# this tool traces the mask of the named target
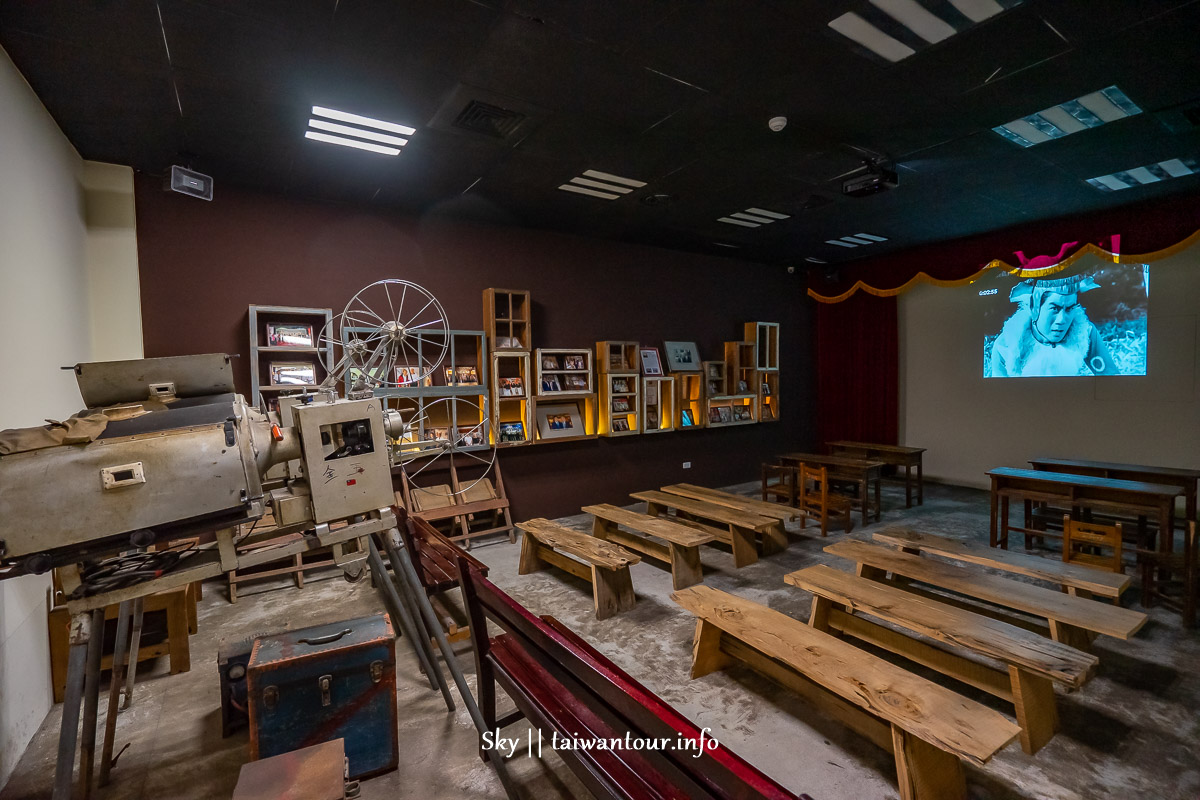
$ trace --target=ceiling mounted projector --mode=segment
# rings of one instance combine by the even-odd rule
[[[846,179],[843,183],[842,188],[845,195],[853,197],[864,197],[876,194],[898,186],[898,177],[895,171],[876,165],[869,165],[864,173]]]
[[[178,192],[211,202],[213,195],[213,179],[209,176],[174,164],[170,169],[167,185],[168,190]]]

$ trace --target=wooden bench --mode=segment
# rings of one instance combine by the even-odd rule
[[[474,642],[479,705],[487,730],[498,731],[522,718],[541,730],[548,746],[555,733],[561,738],[581,740],[649,740],[687,743],[688,747],[661,749],[561,749],[557,754],[596,798],[727,800],[810,800],[806,795],[794,795],[719,743],[552,617],[536,617],[464,562],[462,586]],[[496,703],[497,686],[503,689],[516,706],[516,712],[498,718]],[[490,639],[487,634],[489,621],[504,632]],[[694,747],[703,738],[703,748]]]
[[[787,548],[787,537],[779,520],[761,515],[733,509],[705,501],[695,500],[659,491],[645,491],[630,494],[632,498],[647,502],[648,513],[653,516],[667,516],[668,509],[674,509],[677,515],[672,518],[682,522],[688,516],[719,523],[727,528],[727,532],[713,526],[706,526],[707,530],[715,531],[718,538],[732,548],[735,566],[739,568],[757,562],[758,556],[755,541],[756,534],[762,534],[764,556],[778,552]]]
[[[921,552],[1032,577],[1064,587],[1069,593],[1084,597],[1097,596],[1115,600],[1130,585],[1131,577],[1085,566],[1066,563],[1034,555],[971,544],[910,530],[890,530],[876,533],[873,538],[877,541],[896,546],[905,552],[917,554]]]
[[[1142,613],[1073,596],[1051,589],[993,575],[979,568],[946,563],[860,541],[845,541],[826,546],[824,551],[857,563],[859,576],[875,580],[884,580],[888,572],[1048,621],[1051,639],[1086,651],[1095,635],[1103,634],[1127,640],[1145,624],[1147,617]],[[940,595],[928,595],[941,602],[955,602],[950,598]],[[981,613],[989,613],[986,608],[970,607]],[[1010,616],[1004,620],[1019,624]],[[899,582],[912,591],[920,591]]]
[[[782,505],[778,503],[751,498],[719,490],[686,483],[681,483],[661,487],[662,492],[711,503],[736,510],[773,518],[786,522],[798,519],[802,512],[796,508]]]
[[[670,564],[673,588],[680,589],[703,581],[699,547],[712,541],[715,535],[661,517],[651,516],[606,504],[583,506],[582,511],[594,515],[593,536],[615,543]],[[645,538],[651,536],[667,541],[667,545]],[[618,526],[622,526],[642,536],[622,531]]]
[[[1034,755],[1059,728],[1052,681],[1077,690],[1092,676],[1099,660],[1094,656],[1001,621],[923,598],[898,588],[848,574],[823,564],[787,574],[784,581],[814,594],[810,625],[820,630],[849,634],[1014,703],[1023,751]],[[864,613],[917,635],[934,639],[939,647],[863,618]],[[954,651],[963,650],[1001,662],[1000,670]]]
[[[468,554],[424,519],[407,513],[403,508],[393,506],[393,511],[397,516],[397,527],[410,554],[420,586],[432,602],[436,602],[439,594],[459,587],[458,559],[465,559],[484,575],[488,575],[488,567]],[[449,641],[453,642],[469,638],[468,626],[460,626],[446,608],[437,608]]]
[[[811,701],[815,706],[894,754],[901,800],[966,800],[966,787],[960,758],[981,765],[1020,734],[1017,726],[997,712],[868,653],[825,632],[766,607],[707,586],[696,586],[672,593],[673,600],[698,618],[693,649],[692,678],[697,678],[739,660]]]
[[[542,518],[516,523],[523,534],[518,574],[522,575],[545,569],[547,565],[553,565],[592,583],[596,618],[602,620],[633,607],[635,598],[628,566],[641,561],[640,557],[622,547],[558,525]]]

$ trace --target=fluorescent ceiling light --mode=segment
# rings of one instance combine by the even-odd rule
[[[1089,127],[1061,106],[1056,106],[1037,113],[1040,117],[1050,123],[1065,134],[1071,134],[1084,130]]]
[[[1078,98],[1078,102],[1094,114],[1104,123],[1111,122],[1128,115],[1101,92],[1094,92]]]
[[[592,187],[622,194],[628,193],[634,190],[621,186],[614,186],[610,184],[584,178],[577,177],[571,179],[571,183],[579,185]]]
[[[392,132],[408,136],[415,134],[416,129],[408,126],[318,106],[313,106],[312,111],[313,115]]]
[[[897,62],[915,53],[912,48],[880,30],[855,13],[848,12],[827,23],[830,28],[871,51],[890,62]]]
[[[816,264],[826,264],[826,261],[818,258],[812,257],[806,257],[805,261]]]
[[[635,188],[640,188],[648,185],[644,182],[622,177],[591,169],[584,171],[583,175],[589,177],[613,183],[623,184]]]
[[[720,242],[713,242],[714,245],[735,249],[740,249],[740,245],[737,245]]]
[[[1158,182],[1163,179],[1153,173],[1146,167],[1138,167],[1127,171],[1127,174],[1142,184],[1146,184]]]
[[[854,248],[859,245],[835,239],[833,240],[826,240],[827,244],[848,248]]]
[[[765,224],[771,224],[776,220],[766,217],[753,215],[743,212],[737,212],[730,215],[732,217]]]
[[[859,233],[854,235],[855,238],[868,240],[872,242],[880,242],[887,241],[887,238],[871,234],[863,233]]]
[[[1130,185],[1118,179],[1113,175],[1106,175],[1098,178],[1089,179],[1093,182],[1099,182],[1105,187],[1111,190],[1118,190],[1128,188]]]
[[[878,8],[931,44],[942,41],[954,35],[956,31],[952,26],[913,0],[870,0],[871,4]]]
[[[371,143],[313,131],[305,131],[305,138],[369,151],[394,156],[401,152],[398,148]]]
[[[1115,85],[992,128],[994,132],[1023,147],[1028,147],[1141,113],[1141,109]]]
[[[319,119],[309,119],[309,127],[361,138],[401,147],[407,144],[408,140],[403,138],[377,132],[364,130]]]
[[[599,191],[567,183],[559,186],[558,189],[607,199],[617,199],[622,195]]]
[[[779,213],[755,207],[747,208],[746,212],[762,217],[766,217],[778,220],[788,219],[789,215]]]
[[[1183,177],[1187,175],[1193,174],[1193,170],[1189,167],[1180,159],[1170,159],[1170,160],[1159,162],[1159,166],[1171,177]]]
[[[951,4],[961,13],[973,22],[979,23],[1005,10],[994,0],[950,0]]]
[[[945,41],[1019,4],[1024,0],[859,0],[853,9],[829,22],[828,27],[888,62],[898,62],[928,47]]]
[[[859,239],[855,237],[851,236],[845,236],[841,237],[841,241],[848,242],[857,245],[869,245],[873,243],[872,241],[863,239]]]
[[[750,222],[729,217],[720,217],[717,221],[730,224],[753,228],[762,227],[759,223]]]
[[[1116,191],[1196,174],[1200,171],[1200,160],[1189,158],[1184,159],[1176,158],[1088,179],[1086,182],[1094,187],[1103,191]]]
[[[646,186],[644,182],[590,169],[583,172],[583,176],[571,178],[569,182],[558,187],[561,190],[612,200],[630,193],[635,189]]]

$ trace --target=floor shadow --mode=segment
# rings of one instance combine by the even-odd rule
[[[1172,697],[1174,687],[1181,677],[1180,671],[1172,667],[1135,658],[1125,654],[1094,646],[1093,653],[1100,659],[1097,674],[1129,688],[1147,692],[1162,697]]]

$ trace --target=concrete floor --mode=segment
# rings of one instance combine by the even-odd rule
[[[492,580],[537,614],[553,613],[644,684],[786,787],[821,800],[880,800],[897,797],[892,758],[756,673],[738,667],[690,682],[688,675],[694,619],[670,602],[670,573],[648,560],[631,568],[638,602],[632,611],[600,623],[593,616],[589,585],[557,570],[517,577],[518,546],[502,541],[475,547],[472,552],[492,568]],[[1034,757],[1023,754],[1015,741],[983,768],[966,767],[972,800],[1095,800],[1136,797],[1151,800],[1194,800],[1200,793],[1200,634],[1181,632],[1177,616],[1155,608],[1143,630],[1129,643],[1102,637],[1096,644],[1100,672],[1082,691],[1058,695],[1062,731]],[[118,718],[117,748],[132,743],[113,772],[113,783],[98,795],[103,800],[144,800],[230,797],[248,750],[245,730],[222,740],[215,655],[219,639],[336,621],[383,609],[368,580],[354,586],[337,578],[268,592],[250,587],[230,606],[219,586],[210,586],[200,608],[200,632],[192,638],[192,671],[184,675],[167,676],[165,661],[140,671],[135,707]],[[476,756],[474,731],[461,704],[454,716],[421,679],[411,650],[403,639],[397,647],[400,720],[400,770],[363,783],[363,798],[503,798],[497,778]],[[705,583],[805,619],[811,596],[782,582],[785,573],[817,562],[850,568],[822,551],[824,544],[845,537],[838,532],[826,540],[793,524],[789,550],[737,571],[728,551],[704,549]],[[986,541],[989,516],[986,492],[927,485],[925,506],[905,510],[902,489],[885,485],[883,521],[867,526],[866,533],[902,525],[963,539]],[[28,749],[0,800],[28,800],[49,796],[61,707],[56,705]],[[530,798],[587,797],[561,760],[548,750],[542,761],[519,754],[509,764]],[[1011,716],[1011,706],[939,677],[940,681]],[[471,652],[466,643],[458,644],[459,661],[473,683]],[[1139,609],[1136,585],[1125,604]],[[563,521],[586,530],[584,516]],[[505,735],[525,735],[518,724]]]

